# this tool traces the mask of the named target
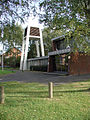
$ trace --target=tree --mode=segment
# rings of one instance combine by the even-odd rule
[[[8,48],[8,49],[4,54],[4,65],[12,67],[19,67],[20,65],[20,57],[21,51],[14,47],[12,48]]]
[[[52,30],[48,27],[47,27],[43,29],[43,38],[45,50],[45,55],[48,55],[48,52],[52,51],[52,43],[51,39],[58,36],[62,35],[62,31],[60,30],[52,31],[54,30]]]
[[[23,30],[21,26],[21,25],[16,24],[16,26],[13,22],[13,24],[6,24],[8,25],[4,26],[3,33],[3,37],[2,41],[3,41],[5,46],[6,44],[9,48],[18,46],[19,47],[20,46],[21,48],[23,36]]]
[[[1,44],[5,47],[2,47],[7,50],[7,48],[16,47],[16,46],[21,47],[22,43],[23,35],[23,30],[21,26],[21,25],[16,24],[12,23],[13,24],[6,24],[8,25],[4,26],[3,31],[1,34],[1,38],[0,40]],[[0,30],[1,31],[2,27]]]
[[[28,59],[33,58],[35,58],[37,55],[36,51],[36,47],[35,43],[32,43],[29,48],[28,57]]]
[[[30,15],[30,11],[32,4],[31,5],[32,1],[33,0],[0,0],[0,38],[1,36],[0,40],[4,45],[4,43],[7,44],[4,42],[3,41],[3,33],[4,31],[2,30],[5,30],[5,25],[7,28],[8,25],[14,22],[14,24],[17,20],[22,21],[24,21],[26,17]],[[2,53],[2,62],[3,60],[3,51]],[[34,10],[34,7],[33,8]],[[3,62],[2,63],[3,65]]]
[[[43,22],[52,29],[57,30],[62,30],[65,35],[67,40],[69,41],[69,39],[72,35],[74,40],[73,44],[73,47],[75,51],[79,50],[80,51],[84,51],[90,53],[90,41],[89,43],[90,31],[89,33],[90,29],[89,27],[90,23],[90,1],[88,0],[51,0],[47,1],[49,0],[44,0],[44,1],[40,3],[40,8],[43,8],[44,11],[43,14],[40,15],[40,22]],[[69,43],[70,45],[70,42]]]
[[[17,47],[15,46],[21,47],[23,36],[23,30],[21,26],[17,24],[15,26],[14,22],[13,24],[6,24],[8,25],[4,26],[3,31],[3,33],[1,33],[1,37],[0,42],[1,42],[3,46],[2,55],[2,71],[3,69],[3,54],[5,49],[5,52],[8,48]]]
[[[15,21],[19,20],[24,21],[25,18],[30,15],[30,11],[31,9],[35,9],[32,4],[32,0],[0,0],[0,27],[7,24],[13,22],[11,21]]]

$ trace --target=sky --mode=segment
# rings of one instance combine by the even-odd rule
[[[38,26],[42,28],[43,30],[44,26],[44,25],[39,23],[39,16],[37,14],[34,18],[33,13],[31,10],[31,13],[29,17],[25,22],[25,24],[22,24],[23,29],[24,28],[27,27],[27,26],[30,22],[30,25],[35,27],[36,26],[37,27]],[[37,13],[41,13],[40,9],[39,8],[39,2],[44,1],[42,0],[33,0],[33,5],[36,7]]]
[[[23,29],[24,28],[29,24],[32,26],[36,27],[40,26],[38,27],[41,27],[42,30],[44,27],[44,25],[39,23],[39,17],[37,16],[34,17],[32,13],[27,20],[26,19],[25,24],[22,24]]]

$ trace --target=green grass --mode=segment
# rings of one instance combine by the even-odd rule
[[[3,70],[0,70],[0,76],[3,75],[14,73],[14,71],[5,70],[1,71]]]
[[[4,70],[19,70],[19,68],[8,67],[4,67]],[[1,70],[2,70],[1,66],[0,69]]]
[[[46,85],[41,84],[37,83],[22,83],[14,82],[0,83],[0,86],[4,86],[5,88],[5,104],[1,104],[0,107],[0,120],[90,120],[90,89],[89,91],[90,85],[90,80],[86,82],[79,82],[71,84],[63,84],[56,86],[54,86],[54,97],[53,99],[49,99],[48,96],[48,86]]]

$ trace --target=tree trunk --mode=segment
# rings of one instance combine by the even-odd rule
[[[4,51],[3,53],[4,49],[4,45],[3,44],[2,56],[2,63],[1,61],[2,65],[2,72],[4,69],[4,62],[3,55]]]
[[[2,65],[2,72],[3,70],[3,53],[2,56],[2,63],[1,61]]]

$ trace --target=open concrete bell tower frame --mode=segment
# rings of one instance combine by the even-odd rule
[[[27,70],[27,60],[28,52],[29,44],[29,40],[33,40],[31,39],[35,40],[36,47],[37,53],[37,57],[40,57],[39,45],[38,41],[40,40],[41,51],[41,55],[44,56],[45,56],[44,49],[43,39],[42,36],[42,32],[41,28],[37,27],[33,27],[29,25],[28,24],[28,28],[27,26],[26,29],[24,31],[24,35],[22,45],[22,51],[20,65],[20,70]]]

